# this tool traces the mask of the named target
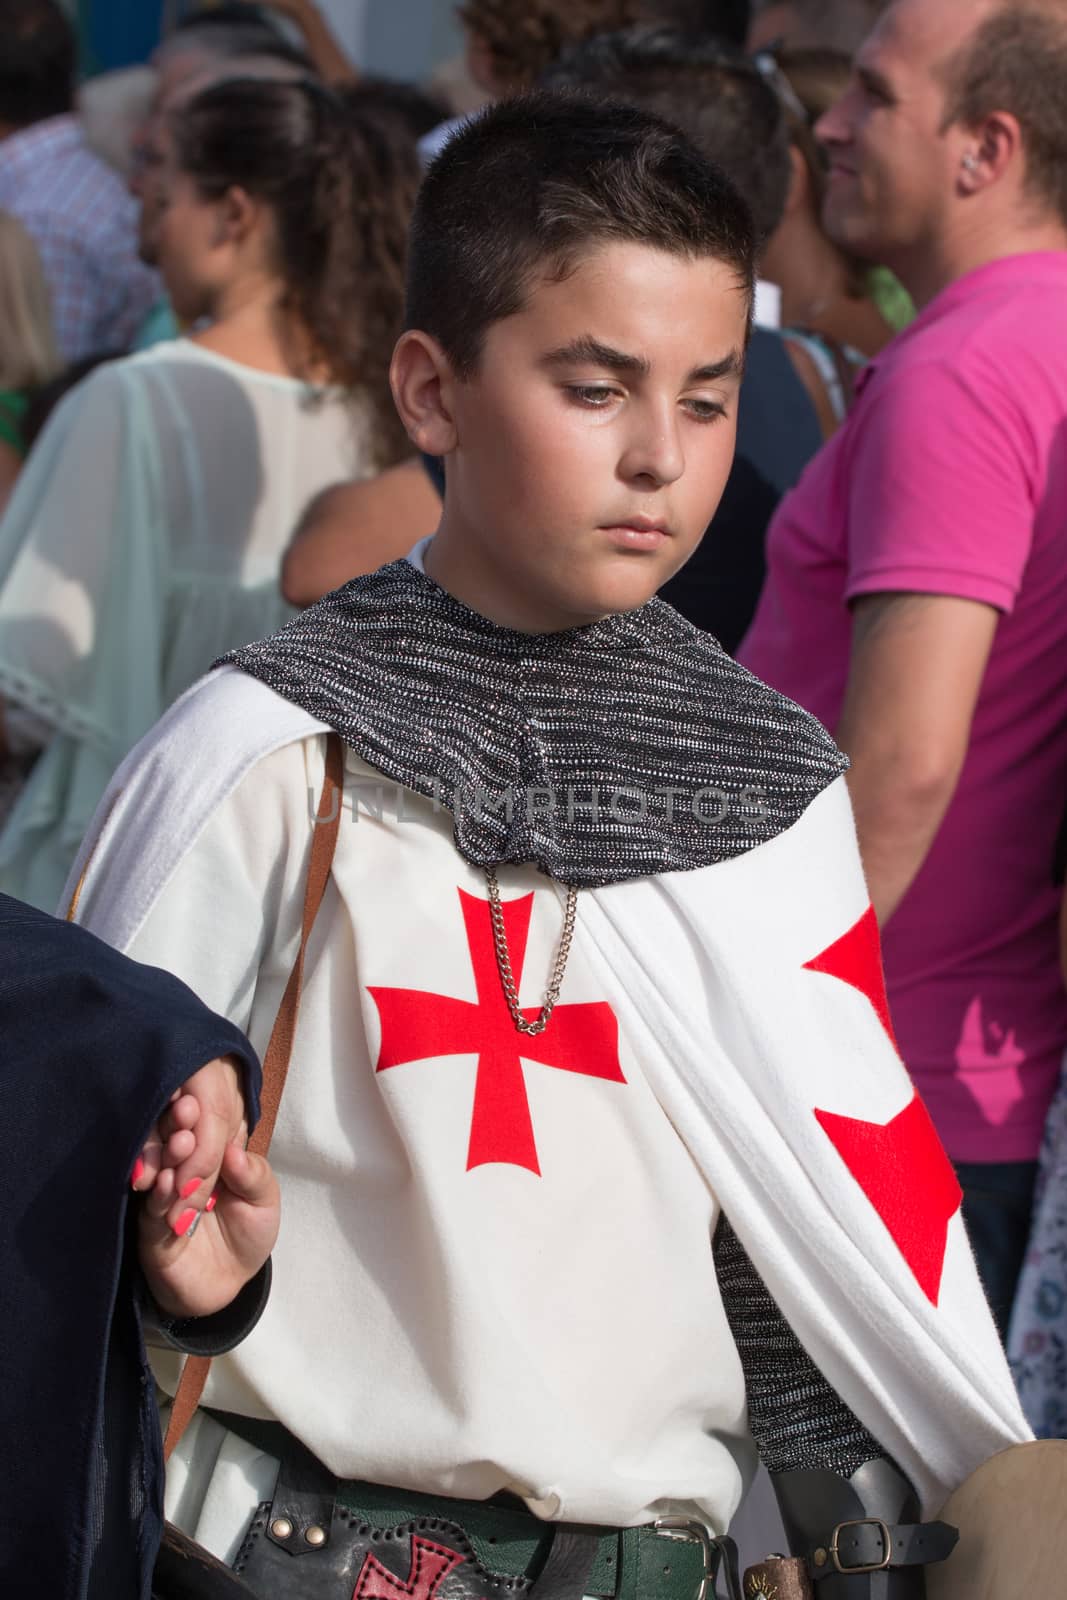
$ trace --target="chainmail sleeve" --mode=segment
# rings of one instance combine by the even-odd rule
[[[845,1404],[800,1345],[725,1217],[720,1220],[712,1247],[725,1312],[741,1361],[746,1385],[750,1429],[761,1460],[771,1474],[800,1470],[829,1469],[847,1478],[866,1461],[886,1457],[885,1451]]]

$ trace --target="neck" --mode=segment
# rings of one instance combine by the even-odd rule
[[[426,551],[423,564],[426,574],[441,588],[472,611],[500,627],[516,633],[532,635],[562,632],[601,620],[598,616],[563,616],[555,611],[541,610],[526,596],[517,597],[505,579],[484,562],[470,557],[473,541],[455,541],[453,528],[448,523],[447,514],[443,514],[441,522]]]
[[[761,263],[761,275],[781,288],[782,296],[782,323],[786,326],[812,327],[825,306],[847,294],[848,268],[841,256],[812,218],[798,210],[786,216],[769,241]]]
[[[221,287],[205,310],[211,325],[193,336],[195,341],[256,369],[311,381],[329,381],[311,364],[305,335],[282,310],[283,290],[277,279],[260,274],[250,274]]]
[[[911,295],[917,307],[923,308],[952,283],[983,266],[1017,255],[1067,250],[1067,227],[1057,220],[1046,218],[1033,223],[1011,226],[997,221],[993,224],[969,225],[934,241],[927,241],[910,252],[902,252],[899,261],[885,261]]]
[[[850,294],[850,263],[826,236],[813,217],[798,210],[787,217],[770,241],[761,264],[762,275],[782,288],[782,327],[803,329],[822,334],[842,345],[852,346],[868,356],[873,356],[892,338],[892,330],[872,301]]]

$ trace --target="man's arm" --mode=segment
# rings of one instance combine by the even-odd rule
[[[853,603],[852,646],[848,682],[836,739],[853,762],[848,780],[866,875],[879,924],[885,926],[919,871],[952,798],[967,751],[975,706],[1000,614],[986,603],[941,595],[886,593],[861,597]]]

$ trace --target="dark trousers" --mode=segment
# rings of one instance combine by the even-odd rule
[[[1037,1161],[1005,1163],[955,1163],[956,1170],[963,1193],[963,1215],[982,1281],[1002,1341],[1006,1341],[1013,1300],[1029,1238]]]

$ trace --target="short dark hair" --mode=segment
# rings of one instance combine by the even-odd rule
[[[943,128],[955,124],[976,125],[994,111],[1008,112],[1017,118],[1022,130],[1028,189],[1067,223],[1067,19],[1062,11],[1055,14],[1049,4],[1009,4],[986,18],[942,68],[948,89]]]
[[[750,301],[754,286],[756,237],[751,214],[734,186],[672,125],[632,106],[540,91],[503,102],[479,115],[452,137],[425,177],[412,222],[406,324],[434,335],[462,377],[475,372],[488,327],[520,311],[538,275],[564,278],[588,252],[607,242],[637,242],[678,255],[714,258],[731,266]]]
[[[740,190],[752,212],[762,242],[775,230],[784,212],[791,174],[790,141],[781,102],[767,79],[740,50],[708,35],[692,35],[671,27],[640,27],[592,39],[569,50],[542,78],[544,87],[578,89],[640,107],[680,126],[705,157],[724,171]]]
[[[73,109],[77,50],[74,30],[56,0],[0,0],[0,122],[19,128],[68,112]]]

